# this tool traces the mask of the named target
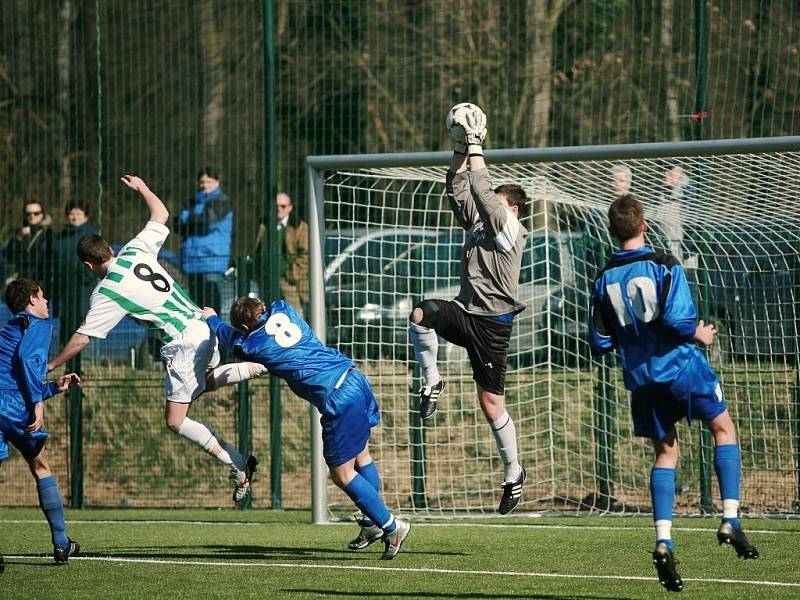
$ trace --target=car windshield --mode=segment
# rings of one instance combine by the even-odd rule
[[[398,264],[393,266],[394,273],[400,277],[418,277],[435,282],[437,286],[446,284],[453,285],[457,283],[461,258],[461,252],[464,241],[464,232],[460,230],[453,230],[439,236],[435,242],[428,241],[409,247],[408,254],[399,254],[396,258]],[[561,255],[559,248],[561,241],[555,236],[547,237],[541,234],[534,234],[528,236],[522,259],[520,283],[538,282],[548,278],[555,279],[561,277]]]
[[[346,236],[326,238],[326,263],[330,271],[327,275],[328,279],[327,285],[331,285],[334,279],[340,280],[349,276],[362,275],[379,275],[392,269],[395,262],[402,262],[403,257],[409,256],[428,236],[412,233],[404,233],[391,234],[365,240],[361,237]]]

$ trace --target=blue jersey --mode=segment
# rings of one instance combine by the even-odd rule
[[[254,330],[246,334],[228,325],[217,317],[208,318],[208,324],[223,346],[233,351],[238,358],[262,364],[273,374],[285,380],[294,393],[312,403],[323,415],[337,412],[331,397],[344,375],[355,366],[351,360],[336,350],[323,345],[308,325],[291,306],[282,300],[277,300],[267,309]]]
[[[622,361],[625,385],[631,391],[652,383],[668,383],[674,381],[681,370],[692,361],[706,361],[705,356],[694,346],[693,339],[696,329],[697,314],[683,269],[675,258],[646,246],[633,250],[617,251],[595,281],[591,297],[589,327],[592,352],[597,356],[616,348]]]
[[[52,337],[52,325],[49,320],[41,319],[26,312],[19,312],[0,331],[0,414],[10,418],[22,421],[26,418],[33,404],[44,400],[54,395],[58,389],[55,382],[46,383],[47,359]]]

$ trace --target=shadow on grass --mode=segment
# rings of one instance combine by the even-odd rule
[[[27,567],[46,568],[50,568],[52,567],[57,568],[66,567],[66,563],[57,563],[51,558],[46,557],[41,554],[17,554],[17,556],[41,559],[44,562],[34,562],[26,560],[17,560],[5,558],[5,562],[4,563],[6,568],[13,565],[18,565]]]
[[[81,556],[108,556],[112,558],[183,559],[196,559],[217,560],[221,558],[233,560],[300,560],[324,557],[331,560],[351,561],[360,556],[371,555],[379,555],[380,551],[377,545],[374,551],[364,551],[358,552],[325,548],[267,546],[253,545],[234,546],[230,545],[174,546],[159,546],[118,547],[106,553],[81,552]],[[402,555],[468,556],[466,552],[428,552],[417,550],[407,550],[403,547]]]
[[[446,593],[425,591],[403,592],[394,591],[390,592],[363,591],[351,592],[303,588],[283,588],[283,592],[345,598],[349,597],[356,598],[377,598],[381,597],[390,598],[453,598],[476,599],[507,599],[560,600],[630,600],[630,597],[567,594],[563,595],[551,594],[520,593],[516,594],[504,592],[495,594],[491,593],[477,592]]]

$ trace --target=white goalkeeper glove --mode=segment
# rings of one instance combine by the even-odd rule
[[[460,124],[465,132],[465,137],[467,145],[467,151],[469,156],[476,155],[483,156],[483,143],[488,133],[486,125],[487,119],[485,113],[477,105],[470,105],[470,108],[463,113],[463,120]]]
[[[446,126],[451,138],[455,141],[454,150],[455,152],[466,155],[467,153],[467,147],[466,132],[462,124],[466,121],[466,112],[471,109],[474,105],[467,103],[461,103],[453,106],[448,112],[446,116]]]

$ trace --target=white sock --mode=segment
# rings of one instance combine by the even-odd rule
[[[671,540],[671,530],[672,520],[656,520],[655,523],[656,536],[656,540]]]
[[[723,519],[734,519],[738,517],[739,500],[733,499],[723,499]]]
[[[513,482],[519,477],[521,470],[518,460],[518,455],[515,425],[506,410],[502,415],[490,425],[502,460],[504,464],[504,478],[505,482]]]
[[[215,389],[228,385],[239,383],[254,378],[259,377],[267,371],[266,367],[258,363],[248,362],[241,362],[237,363],[231,363],[220,366],[213,370],[212,374]]]
[[[226,465],[232,465],[233,461],[228,451],[223,448],[216,436],[215,432],[202,423],[193,420],[186,417],[178,430],[178,433],[201,447],[206,452],[215,457]]]
[[[438,342],[438,338],[435,330],[416,324],[410,321],[409,324],[409,333],[421,371],[422,379],[425,385],[431,386],[437,384],[441,379],[437,366]]]

